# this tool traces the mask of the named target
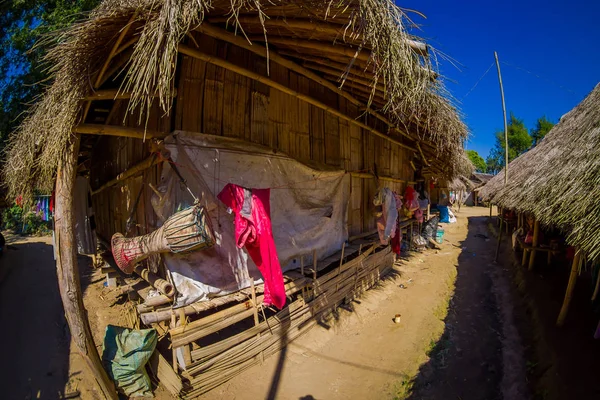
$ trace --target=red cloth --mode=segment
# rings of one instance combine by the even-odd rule
[[[54,211],[55,193],[55,191],[52,191],[49,204],[49,209],[50,213],[53,213]]]
[[[401,245],[402,235],[400,231],[399,225],[397,222],[396,226],[396,230],[395,235],[391,240],[391,246],[392,250],[395,254],[400,255],[401,253]]]
[[[270,216],[270,189],[251,189],[251,214],[247,217],[242,214],[245,198],[248,202],[248,189],[232,184],[227,184],[217,197],[235,213],[235,231],[236,243],[239,248],[245,247],[254,262],[263,276],[264,282],[264,302],[267,306],[272,304],[281,310],[286,302],[286,297],[281,267],[278,258],[275,243],[273,237]]]

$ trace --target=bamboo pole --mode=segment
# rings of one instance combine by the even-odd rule
[[[283,19],[271,18],[264,21],[265,27],[282,28],[293,30],[305,30],[314,33],[321,33],[331,37],[335,37],[340,39],[351,40],[350,35],[345,35],[345,26],[341,25],[324,22],[317,22],[313,20],[293,19]],[[405,39],[405,43],[416,53],[422,56],[428,56],[428,48],[427,44],[413,40]],[[260,21],[256,17],[250,16],[239,16],[236,20],[242,25],[249,25],[251,24],[260,25]],[[210,18],[208,22],[215,23],[227,23],[228,17],[218,17],[214,18]]]
[[[258,308],[257,299],[254,281],[253,277],[252,280],[251,284],[252,296],[252,302],[254,314],[254,326],[258,326],[260,322],[259,323]],[[261,365],[264,361],[264,354],[261,350],[260,355]],[[258,332],[256,338],[257,336],[257,340],[260,340],[261,334],[262,333]]]
[[[505,102],[502,79],[498,57],[497,52],[494,52],[495,60],[497,68],[500,88],[502,103],[504,122],[505,151],[505,155],[504,182],[505,186],[507,184],[508,176],[508,135],[507,120]]]
[[[539,237],[539,231],[540,227],[539,224],[539,220],[536,219],[534,223],[534,227],[533,238],[532,246],[530,254],[529,265],[529,271],[532,271],[535,263],[536,249],[538,247]]]
[[[108,125],[90,124],[79,124],[73,128],[73,133],[109,136],[127,137],[140,139],[163,138],[169,134],[163,132],[153,131],[137,128],[132,128],[121,126]]]
[[[574,289],[576,283],[581,257],[581,253],[577,250],[573,261],[564,300],[556,323],[559,328],[564,324],[568,311]]]
[[[137,15],[136,11],[131,17],[126,26],[122,29],[120,34],[112,48],[109,54],[99,72],[97,76],[96,80],[94,84],[94,88],[98,88],[101,81],[112,59],[116,55],[121,43],[129,30],[131,26]]]
[[[123,67],[126,65],[130,58],[133,53],[133,49],[129,49],[115,58],[113,63],[110,67],[105,73],[97,87],[100,87],[109,80],[111,76],[112,76]]]
[[[121,182],[135,175],[140,172],[145,170],[163,161],[155,155],[151,155],[142,161],[123,172],[118,175],[113,179],[107,182],[101,186],[97,189],[91,192],[92,196],[93,196],[105,190],[106,189],[116,185]]]
[[[497,246],[495,256],[495,262],[497,262],[500,248],[502,235],[503,229],[503,218],[500,218],[500,226],[498,234]]]
[[[307,95],[302,94],[259,74],[236,65],[230,62],[215,56],[210,55],[184,45],[179,45],[179,52],[190,57],[196,58],[254,80],[275,89],[306,102],[352,124],[368,131],[379,137],[380,137],[409,150],[416,151],[416,149],[388,136],[365,124],[350,117],[336,109],[332,108],[321,102]]]
[[[56,184],[56,202],[55,235],[57,252],[56,257],[56,263],[59,289],[71,335],[77,349],[95,378],[106,398],[115,400],[118,398],[113,384],[104,369],[93,339],[83,302],[77,260],[77,248],[75,244],[73,207],[74,187],[79,149],[80,137],[76,135],[67,145],[65,151],[59,161]]]
[[[118,89],[104,89],[100,90],[96,90],[84,98],[88,101],[101,100],[109,100],[126,99],[130,99],[133,93],[129,92],[123,92]],[[177,96],[177,90],[173,89],[171,94],[172,98]],[[148,96],[151,97],[158,96],[158,94],[153,95],[151,94]]]
[[[171,298],[175,295],[175,289],[173,285],[169,282],[157,276],[148,269],[141,266],[142,265],[137,265],[134,269],[135,272],[147,282],[159,291],[159,292],[168,297]]]
[[[595,301],[600,291],[600,272],[599,270],[598,276],[596,280],[596,284],[595,287],[591,300],[594,301]]]

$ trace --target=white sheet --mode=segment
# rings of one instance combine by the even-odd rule
[[[349,196],[349,175],[340,170],[319,171],[279,153],[275,154],[269,149],[233,139],[205,135],[194,136],[178,131],[173,137],[169,137],[165,142],[173,160],[194,194],[202,199],[210,214],[217,242],[213,248],[184,255],[165,254],[165,262],[181,295],[176,305],[182,305],[235,291],[250,286],[251,278],[260,279],[260,274],[244,249],[238,249],[235,244],[233,218],[216,196],[228,182],[249,188],[271,188],[271,216],[274,238],[283,271],[298,267],[302,255],[306,266],[312,263],[312,253],[316,248],[318,260],[339,251],[348,237],[347,224],[347,208]],[[155,195],[152,202],[156,212],[163,221],[175,211],[193,203],[192,197],[180,184],[174,170],[165,164],[159,190],[162,194],[162,199]]]

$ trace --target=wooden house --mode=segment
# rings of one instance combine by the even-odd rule
[[[332,171],[343,179],[344,226],[338,248],[327,252],[308,247],[293,257],[299,267],[286,274],[286,288],[290,301],[284,310],[269,314],[259,313],[260,287],[248,288],[176,309],[166,305],[141,305],[147,324],[158,323],[167,314],[173,347],[183,349],[183,366],[172,361],[182,381],[181,391],[187,398],[202,393],[278,350],[324,314],[371,285],[393,262],[389,249],[364,239],[374,232],[373,197],[381,186],[403,193],[408,185],[427,192],[429,179],[449,179],[469,172],[462,145],[467,131],[452,104],[442,95],[444,86],[432,66],[429,47],[408,33],[406,15],[390,0],[345,0],[332,3],[319,1],[207,1],[105,0],[86,20],[66,31],[48,57],[55,79],[11,141],[5,171],[11,194],[30,194],[32,186],[56,188],[57,267],[60,287],[69,325],[78,348],[94,370],[105,395],[114,399],[112,385],[100,363],[81,299],[74,242],[72,206],[75,176],[81,174],[89,177],[97,236],[107,243],[114,233],[146,234],[161,225],[152,200],[166,172],[175,166],[185,175],[189,165],[179,159],[161,157],[160,149],[184,136],[202,142],[204,146],[267,158],[276,157],[309,167],[313,178]],[[210,335],[232,325],[250,321],[249,326],[219,340]],[[205,191],[216,197],[213,185],[222,184],[213,173]],[[155,273],[168,280],[168,274],[160,267]]]

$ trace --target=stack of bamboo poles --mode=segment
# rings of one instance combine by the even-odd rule
[[[268,317],[261,308],[262,296],[257,295],[259,287],[250,289],[250,299],[189,323],[177,323],[169,330],[173,349],[183,349],[186,370],[179,371],[185,382],[182,392],[184,398],[193,398],[222,384],[252,366],[262,363],[265,358],[274,354],[322,320],[340,305],[349,302],[374,285],[392,267],[393,257],[389,246],[376,253],[377,245],[369,245],[356,257],[346,263],[343,252],[337,263],[321,276],[317,277],[316,269],[303,271],[312,277],[306,277],[296,271],[286,274],[288,278],[286,289],[288,300],[286,307],[273,315]],[[195,342],[217,332],[223,338],[218,341],[199,348]],[[248,322],[252,323],[251,317],[255,325],[240,331]],[[227,331],[236,332],[227,335]]]

